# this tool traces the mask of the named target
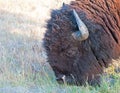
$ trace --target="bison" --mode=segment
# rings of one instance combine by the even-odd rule
[[[112,59],[117,59],[120,55],[120,0],[77,0],[72,2],[68,5],[64,3],[60,10],[53,10],[51,13],[51,18],[52,19],[48,20],[47,29],[44,39],[44,44],[47,54],[49,63],[53,69],[55,73],[57,81],[58,80],[65,79],[66,82],[70,84],[83,85],[86,81],[90,84],[95,84],[99,82],[99,77],[101,76],[99,75],[103,73],[104,68],[108,67],[109,65],[112,61]]]

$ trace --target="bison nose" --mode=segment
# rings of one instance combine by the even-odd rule
[[[73,32],[72,35],[75,40],[81,41],[85,40],[89,37],[89,33],[87,27],[86,26],[82,21],[75,10],[73,8],[73,14],[75,18],[79,31]]]

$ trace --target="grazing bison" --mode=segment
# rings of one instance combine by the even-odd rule
[[[71,2],[70,6],[64,4],[62,8],[59,10],[53,10],[51,14],[51,19],[48,21],[46,35],[45,33],[44,43],[48,57],[48,61],[53,69],[58,80],[62,79],[61,78],[65,79],[66,82],[74,84],[81,85],[88,81],[89,84],[94,84],[99,81],[99,75],[103,73],[103,68],[108,67],[108,66],[112,61],[112,59],[117,59],[120,55],[120,0],[78,0]]]

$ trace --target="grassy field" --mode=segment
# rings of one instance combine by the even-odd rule
[[[70,86],[66,84],[62,85],[60,85],[56,82],[54,74],[51,68],[47,62],[47,58],[45,50],[42,44],[43,44],[43,40],[44,34],[46,30],[45,25],[46,25],[46,21],[50,19],[50,11],[53,9],[59,9],[62,5],[63,1],[64,2],[69,4],[71,0],[0,0],[0,93],[120,93],[120,74],[112,73],[110,73],[112,78],[112,80],[108,79],[109,75],[108,77],[104,77],[101,87],[95,86],[97,87],[92,87],[88,85],[86,87],[82,86],[80,87],[74,86]],[[107,71],[111,72],[113,71],[112,67]],[[22,90],[24,91],[19,91]]]

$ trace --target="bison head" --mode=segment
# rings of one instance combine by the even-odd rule
[[[99,74],[103,74],[103,69],[109,65],[112,61],[110,60],[118,58],[120,55],[120,4],[119,0],[76,0],[69,5],[65,5],[59,10],[53,10],[51,13],[51,19],[48,21],[46,35],[45,33],[44,43],[46,50],[48,58],[48,61],[53,69],[58,80],[64,76],[66,81],[66,82],[79,85],[83,84],[87,81],[89,82],[88,83],[92,84],[99,80]]]

